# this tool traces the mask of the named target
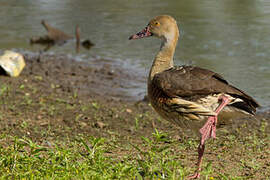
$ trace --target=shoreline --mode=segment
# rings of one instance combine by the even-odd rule
[[[35,110],[42,111],[45,106],[47,109],[57,109],[60,111],[63,106],[62,101],[65,104],[74,104],[73,111],[66,108],[62,109],[63,115],[66,112],[73,114],[69,119],[72,123],[79,115],[75,113],[78,111],[88,116],[88,123],[93,120],[97,124],[96,117],[89,117],[92,113],[93,109],[99,111],[98,106],[104,106],[104,114],[109,109],[115,108],[115,111],[124,111],[124,117],[128,118],[128,122],[135,124],[134,119],[142,109],[153,117],[146,131],[152,132],[154,128],[159,127],[155,123],[154,119],[160,119],[156,112],[155,113],[145,99],[145,94],[142,94],[140,99],[133,98],[141,92],[135,92],[135,96],[129,94],[134,86],[134,81],[138,84],[146,84],[146,78],[142,76],[138,76],[129,69],[125,69],[119,66],[115,66],[103,59],[99,59],[89,62],[80,62],[62,55],[44,55],[36,56],[24,54],[26,66],[19,77],[13,78],[2,76],[0,78],[2,85],[2,104],[6,105],[1,107],[0,112],[4,113],[11,106],[16,106],[16,110],[23,114],[23,109],[27,109],[27,113],[34,117],[36,116],[40,119],[38,112]],[[258,119],[249,124],[255,124],[259,125],[261,123],[259,119],[264,119],[270,122],[270,111],[260,112],[254,117],[245,118],[234,124],[230,125],[231,127],[240,125],[240,122],[247,122],[247,119]],[[105,124],[112,124],[119,121],[117,118],[103,117],[101,113],[99,119],[106,119]],[[178,132],[178,128],[173,125],[168,124],[165,120],[161,120],[161,124],[167,124]],[[53,118],[66,119],[60,113]],[[50,115],[45,113],[45,117],[51,122]],[[82,112],[81,106],[87,106],[85,112]],[[5,127],[9,122],[2,121]],[[24,101],[22,106],[19,106],[21,100]],[[18,116],[11,115],[12,120]],[[121,124],[122,128],[130,128]],[[47,104],[42,105],[44,100]],[[126,113],[131,116],[126,117]],[[95,103],[99,104],[96,108]]]
[[[81,152],[85,153],[85,142],[89,144],[90,150],[94,146],[90,144],[100,140],[104,142],[98,148],[106,153],[100,157],[104,158],[104,169],[108,160],[112,166],[120,163],[123,168],[130,163],[135,174],[141,171],[140,162],[149,163],[148,154],[153,161],[149,166],[162,165],[155,161],[164,160],[164,152],[167,159],[173,159],[179,169],[185,169],[181,176],[185,176],[194,171],[192,168],[196,159],[195,152],[199,138],[191,132],[183,130],[162,119],[158,115],[146,101],[132,100],[120,90],[126,87],[122,82],[144,81],[133,75],[123,68],[116,71],[115,67],[101,64],[95,67],[88,63],[75,61],[64,56],[52,56],[30,57],[26,56],[26,67],[20,76],[15,78],[0,75],[0,130],[1,134],[0,147],[3,157],[15,156],[19,153],[25,157],[39,157],[39,166],[44,166],[45,170],[29,173],[32,174],[50,171],[54,174],[55,170],[51,166],[50,154],[60,154],[68,151],[70,155],[70,164],[74,164],[72,157],[81,158]],[[215,176],[221,173],[245,177],[247,173],[259,179],[269,175],[269,156],[270,112],[264,112],[252,117],[240,119],[217,130],[217,139],[209,141],[206,156],[214,163],[213,170]],[[250,166],[243,167],[243,161],[252,157],[260,163],[256,169],[250,169]],[[88,166],[89,156],[76,161],[76,166]],[[33,164],[35,160],[28,162],[20,161],[27,170],[16,168],[17,174],[30,171],[25,164]],[[3,175],[13,176],[14,172],[9,173],[4,165],[2,169]],[[145,169],[145,178],[153,177],[150,170]],[[130,179],[135,176],[128,170],[124,175]],[[222,153],[222,163],[219,162],[217,155]],[[35,147],[26,145],[22,142],[31,142]],[[11,148],[18,146],[23,149],[18,151]],[[105,171],[99,170],[101,178]],[[91,171],[80,170],[80,172],[91,173]],[[36,151],[39,155],[30,155]],[[39,152],[39,149],[46,149],[46,151]],[[45,160],[50,165],[42,164]],[[24,145],[16,145],[17,141]],[[76,173],[72,177],[79,177]],[[68,170],[61,172],[67,174]],[[60,151],[59,147],[66,151]],[[235,171],[236,167],[241,170]],[[158,148],[162,150],[153,151]],[[174,169],[176,166],[168,168]],[[68,173],[76,172],[72,170]]]

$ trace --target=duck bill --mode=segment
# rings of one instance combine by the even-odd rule
[[[150,31],[148,25],[146,28],[136,34],[133,35],[129,37],[129,40],[138,39],[151,36],[153,35]]]

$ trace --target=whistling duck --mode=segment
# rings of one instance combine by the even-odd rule
[[[205,141],[210,138],[215,138],[216,134],[217,116],[224,114],[247,114],[254,115],[259,104],[251,97],[239,89],[231,85],[220,75],[212,71],[198,67],[190,66],[174,66],[173,58],[179,35],[179,31],[175,19],[167,15],[161,15],[163,16],[158,16],[151,20],[144,30],[131,36],[129,39],[137,39],[152,36],[156,36],[162,40],[161,47],[154,60],[148,78],[148,97],[154,109],[164,118],[180,127],[196,129],[201,134],[200,143],[198,147],[198,156],[197,169],[194,175],[188,177],[191,179],[200,178],[201,164],[205,146]]]

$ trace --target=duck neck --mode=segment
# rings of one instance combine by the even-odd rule
[[[178,34],[177,32],[173,38],[164,38],[161,44],[161,45],[160,49],[155,58],[152,65],[149,75],[149,82],[153,79],[154,75],[158,73],[168,69],[174,66],[173,59],[174,54],[178,39]]]

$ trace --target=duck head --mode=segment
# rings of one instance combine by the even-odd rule
[[[152,19],[146,27],[141,31],[129,37],[130,40],[134,39],[138,39],[146,37],[155,36],[164,40],[165,41],[173,40],[174,39],[178,39],[179,33],[178,27],[176,21],[171,16],[167,15],[160,15],[162,16],[158,16]]]

